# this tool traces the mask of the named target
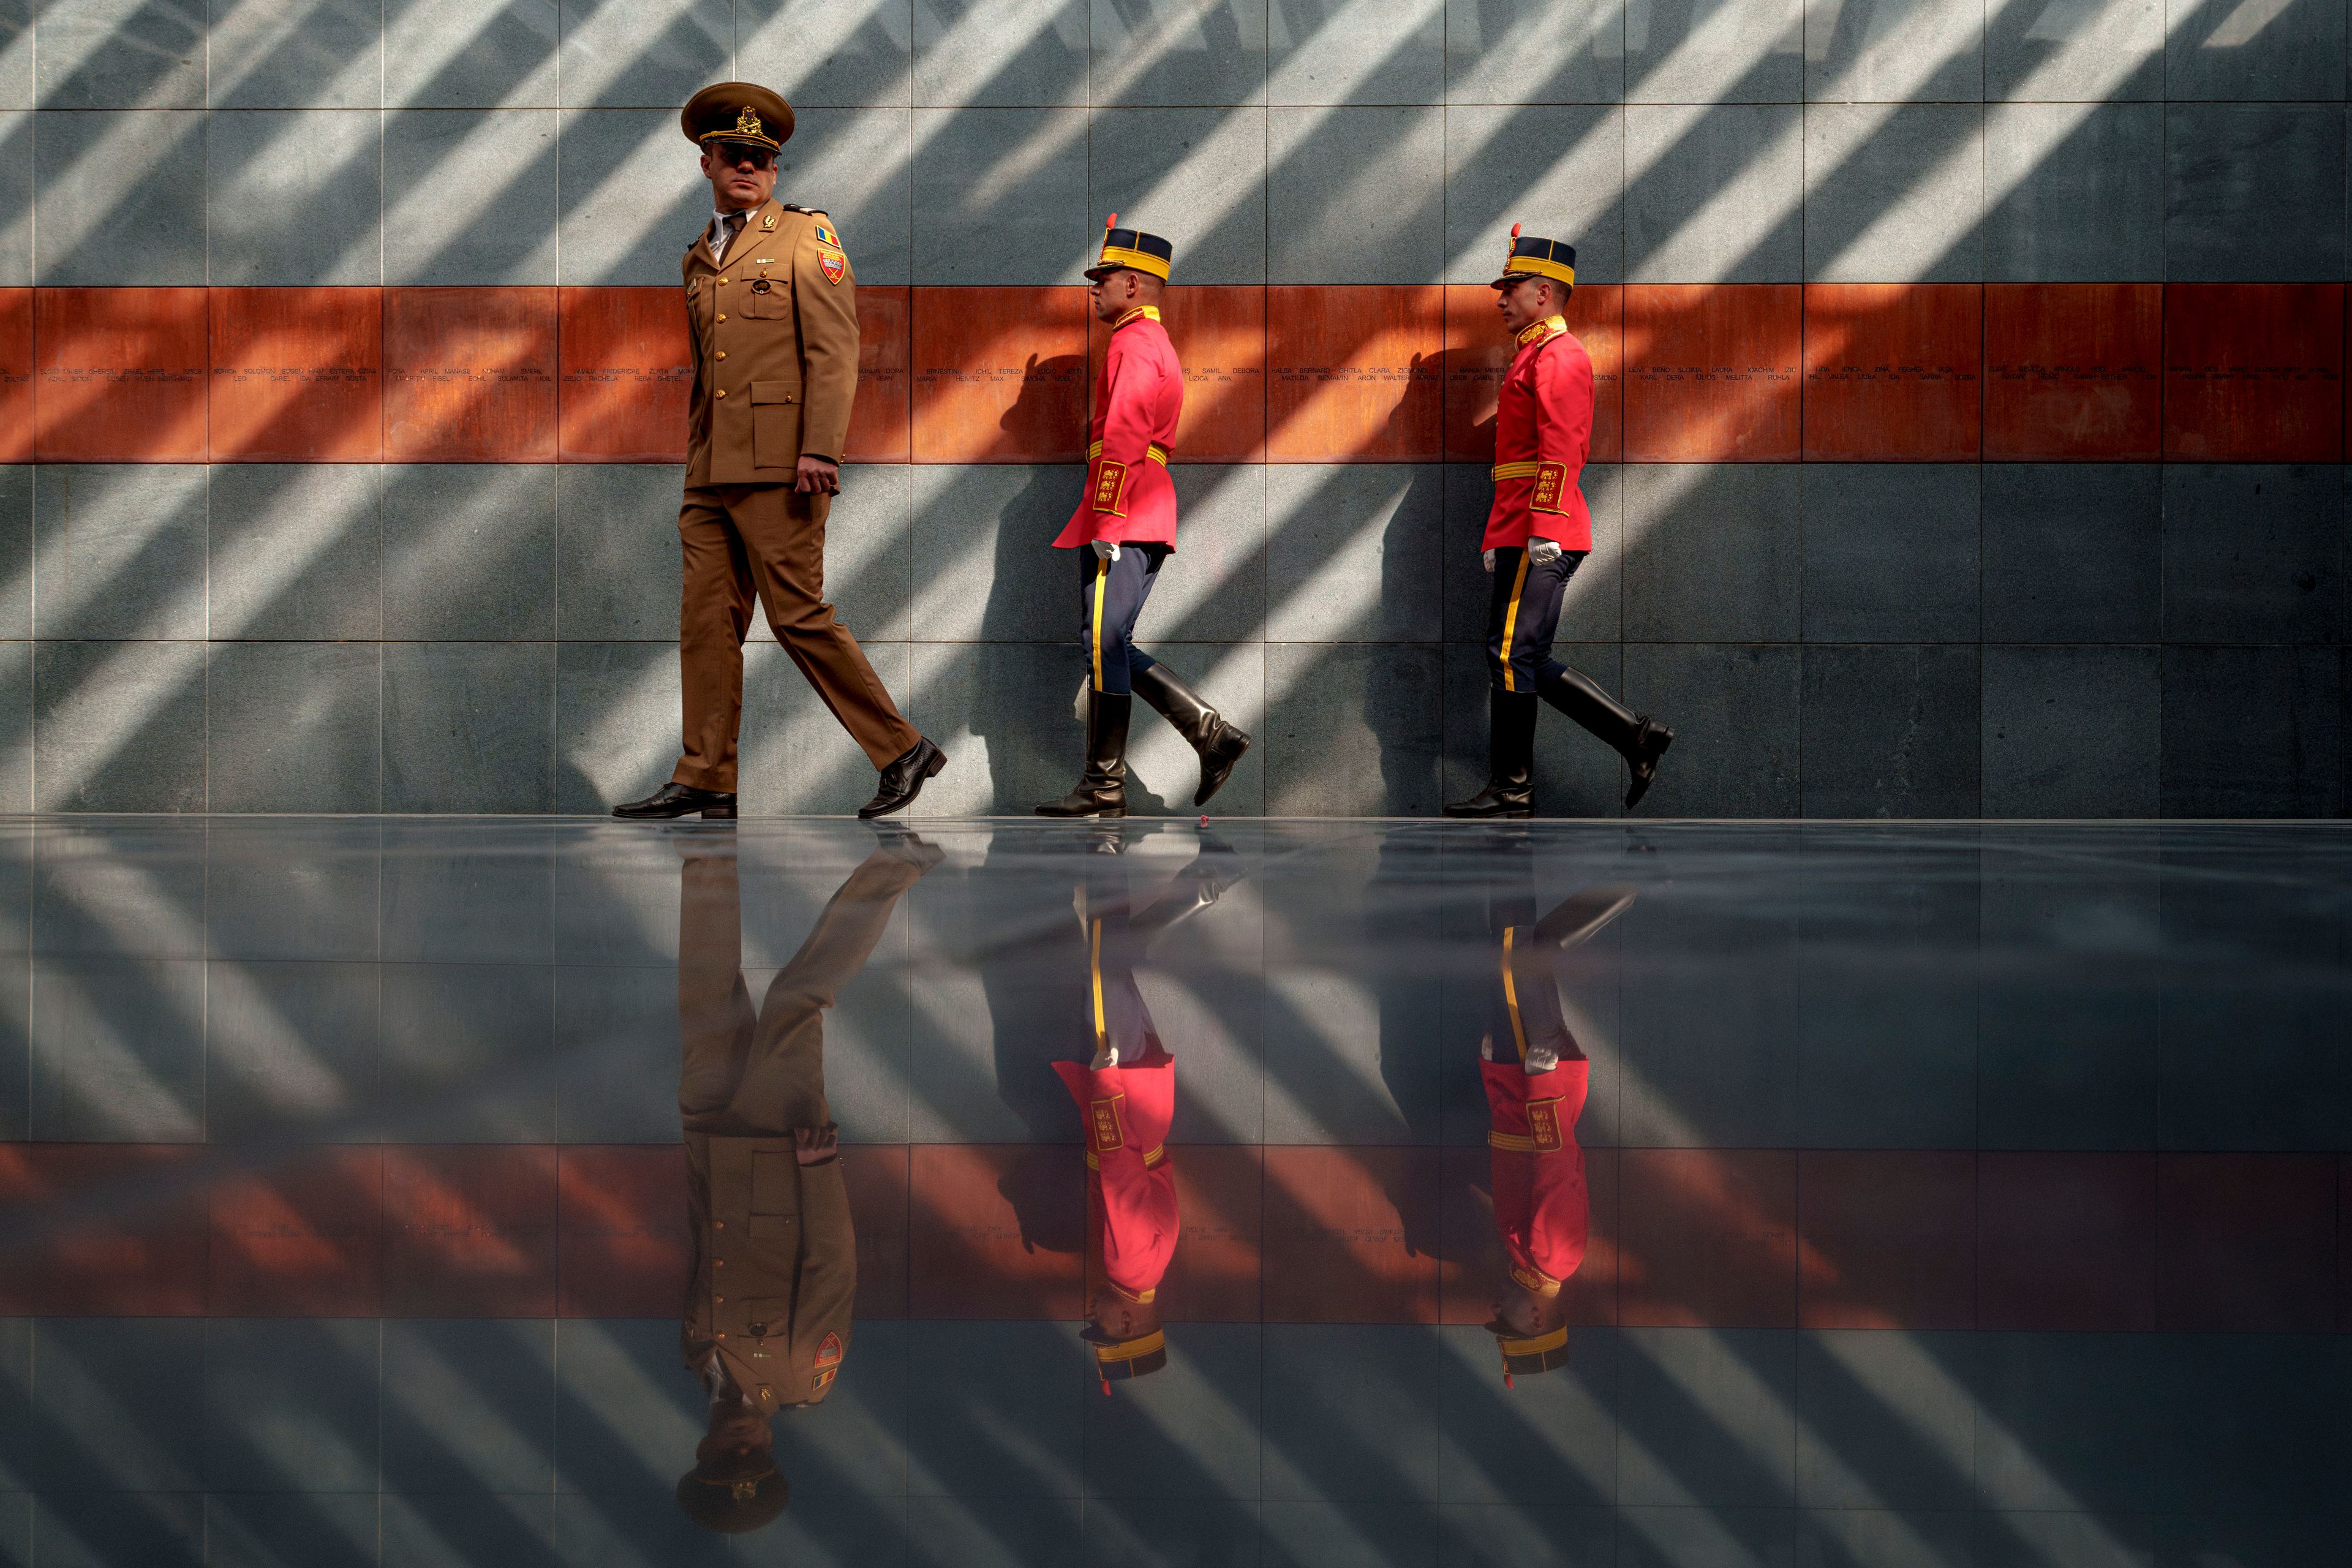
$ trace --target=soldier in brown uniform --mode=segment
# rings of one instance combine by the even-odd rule
[[[940,851],[909,833],[893,832],[836,890],[796,954],[775,976],[756,1016],[740,969],[740,882],[732,844],[689,845],[680,876],[678,1010],[683,1054],[679,1101],[688,1166],[692,1259],[682,1330],[682,1358],[709,1394],[709,1430],[697,1447],[697,1467],[677,1484],[678,1505],[698,1523],[727,1533],[759,1528],[782,1511],[789,1487],[773,1464],[771,1417],[786,1406],[814,1405],[827,1396],[850,1349],[857,1246],[823,1076],[824,1013],[870,957],[900,896],[941,858]]]
[[[720,83],[694,95],[680,118],[715,193],[713,223],[688,249],[682,267],[693,366],[686,492],[679,524],[685,559],[680,623],[684,752],[669,783],[651,796],[614,808],[623,817],[735,816],[743,643],[756,594],[783,649],[881,773],[877,794],[858,813],[870,818],[904,808],[945,764],[944,753],[903,719],[857,644],[823,597],[824,535],[856,392],[860,349],[853,271],[827,214],[774,201],[776,152],[793,129],[793,112],[780,96],[750,83]]]

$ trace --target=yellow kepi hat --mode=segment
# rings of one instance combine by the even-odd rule
[[[1515,224],[1503,273],[1490,286],[1499,290],[1523,276],[1543,276],[1573,287],[1575,280],[1575,247],[1564,242],[1521,236],[1522,225]]]
[[[1084,273],[1090,280],[1118,268],[1130,268],[1165,279],[1170,277],[1172,260],[1172,244],[1164,238],[1137,230],[1118,228],[1118,214],[1112,213],[1108,219],[1102,246],[1097,261]]]
[[[1115,1340],[1093,1328],[1081,1331],[1082,1336],[1093,1343],[1103,1391],[1108,1395],[1111,1380],[1139,1378],[1164,1369],[1168,1363],[1164,1330],[1156,1329],[1146,1334],[1128,1340]]]
[[[1533,1374],[1547,1372],[1566,1364],[1570,1357],[1567,1348],[1568,1329],[1563,1325],[1540,1335],[1521,1339],[1510,1326],[1498,1319],[1488,1321],[1487,1330],[1496,1335],[1502,1354],[1506,1384],[1510,1387],[1515,1374]]]
[[[681,111],[681,127],[686,137],[698,145],[715,142],[740,142],[775,150],[793,133],[795,115],[787,101],[771,89],[751,83],[724,82],[707,87],[694,95]]]
[[[747,1533],[771,1523],[784,1510],[789,1498],[790,1485],[766,1455],[715,1455],[680,1479],[676,1490],[677,1505],[695,1523],[719,1534]]]

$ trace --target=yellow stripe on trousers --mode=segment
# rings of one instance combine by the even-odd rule
[[[1516,621],[1528,571],[1529,561],[1523,545],[1503,633],[1501,652],[1507,691],[1516,690],[1512,670]]]
[[[1103,999],[1099,957],[1102,921],[1098,918],[1090,922],[1090,979],[1094,1027],[1098,1055],[1107,1039],[1107,1022]]]
[[[1102,653],[1102,626],[1109,563],[1104,558],[1097,556],[1097,570],[1091,622],[1093,682],[1096,692],[1104,692]]]
[[[1501,961],[1501,976],[1518,1056],[1522,1065],[1527,1061],[1528,1049],[1512,970],[1515,928],[1506,927]]]

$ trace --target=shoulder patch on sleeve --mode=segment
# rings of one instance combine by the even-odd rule
[[[820,269],[829,284],[836,285],[843,281],[846,272],[846,259],[845,255],[837,250],[821,247],[819,255]]]
[[[812,226],[812,232],[820,244],[840,248],[841,241],[838,235],[823,216],[816,216]]]

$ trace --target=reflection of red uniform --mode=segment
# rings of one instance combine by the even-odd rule
[[[1177,521],[1176,497],[1167,466],[1184,396],[1181,368],[1156,306],[1131,310],[1114,325],[1091,420],[1087,486],[1073,516],[1055,542],[1056,548],[1079,547],[1096,540],[1175,545]]]
[[[1586,1099],[1589,1062],[1562,1060],[1553,1071],[1529,1076],[1517,1061],[1480,1063],[1491,1114],[1490,1147],[1495,1218],[1517,1281],[1539,1295],[1553,1296],[1580,1265],[1587,1247],[1590,1206],[1581,1152],[1574,1130]]]
[[[1156,1063],[1094,1069],[1076,1062],[1052,1063],[1086,1119],[1091,1205],[1099,1215],[1104,1271],[1112,1287],[1139,1304],[1150,1302],[1172,1257],[1180,1231],[1178,1206],[1164,1143],[1174,1113],[1173,1060],[1161,1054]]]
[[[1524,328],[1500,388],[1496,418],[1493,501],[1481,549],[1524,545],[1530,537],[1550,538],[1568,552],[1591,550],[1591,515],[1580,487],[1580,471],[1587,459],[1594,411],[1594,374],[1588,353],[1557,315]]]

